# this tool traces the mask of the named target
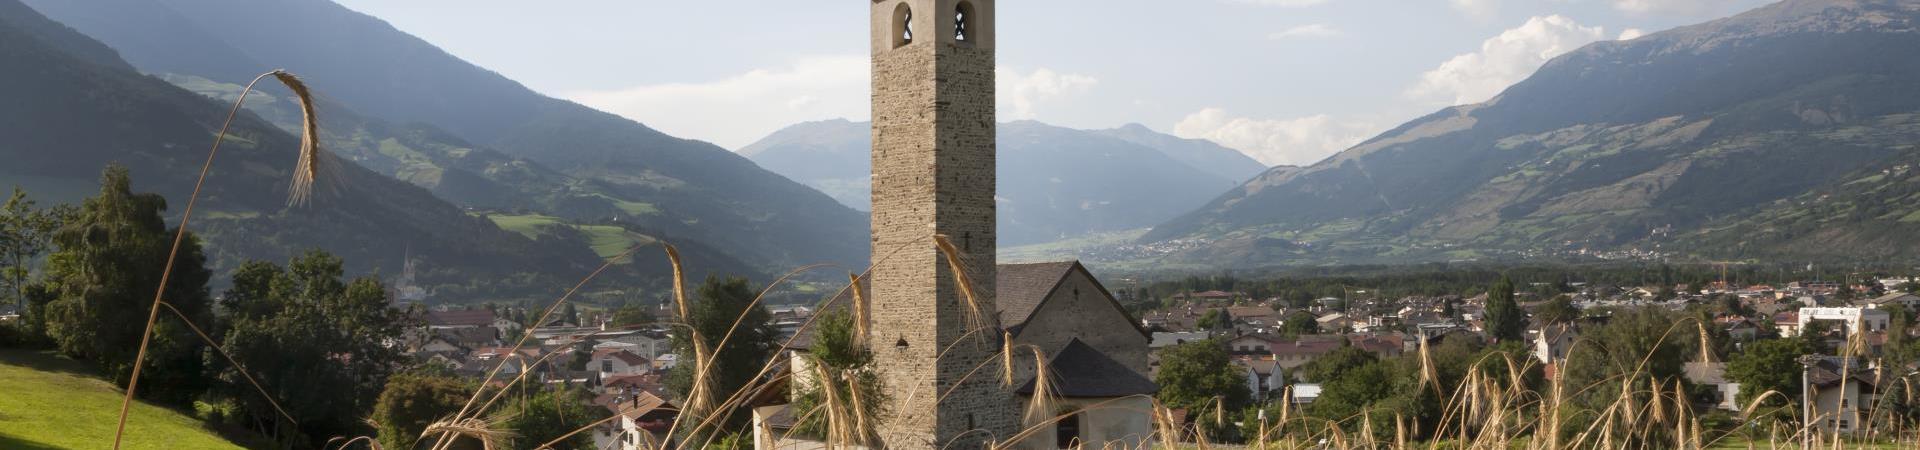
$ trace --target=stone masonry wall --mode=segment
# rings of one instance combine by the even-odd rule
[[[876,48],[873,57],[873,202],[870,342],[879,374],[890,396],[888,416],[882,420],[881,436],[888,448],[982,448],[987,440],[1004,438],[1016,432],[1018,404],[1008,390],[998,383],[999,332],[994,319],[995,241],[994,53],[990,45],[957,44],[952,38],[952,17],[929,13],[954,10],[957,0],[889,0],[874,4],[876,47],[894,32],[889,19],[902,1],[915,9],[915,40],[898,48]],[[948,235],[965,256],[977,301],[970,307],[931,236]]]

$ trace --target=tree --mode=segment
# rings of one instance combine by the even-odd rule
[[[1827,340],[1827,335],[1830,330],[1828,323],[1824,321],[1815,320],[1808,322],[1798,330],[1797,336],[1803,342],[1810,353],[1827,354],[1833,351]]]
[[[1299,311],[1288,315],[1282,322],[1279,332],[1285,336],[1311,335],[1320,333],[1319,325],[1316,317],[1303,311]]]
[[[1379,358],[1373,353],[1347,344],[1342,347],[1319,357],[1301,367],[1302,375],[1304,379],[1310,382],[1323,383],[1340,377],[1354,369],[1375,362]]]
[[[512,444],[510,448],[592,448],[591,432],[575,433],[549,447],[540,447],[540,445],[560,438],[606,416],[604,410],[595,411],[586,395],[578,389],[542,390],[530,396],[524,396],[504,408],[503,413],[507,418],[501,427],[512,432]]]
[[[577,326],[583,325],[580,320],[580,316],[574,303],[566,303],[563,308],[560,319]]]
[[[1569,323],[1581,318],[1581,312],[1572,305],[1571,296],[1559,295],[1537,307],[1534,313],[1534,319],[1543,324]]]
[[[808,352],[803,355],[810,363],[811,373],[794,375],[812,381],[801,385],[793,403],[794,415],[805,417],[797,427],[802,432],[815,437],[827,437],[827,423],[832,415],[847,415],[853,413],[853,409],[846,406],[858,399],[859,417],[882,417],[887,397],[880,380],[872,368],[872,356],[865,347],[858,342],[852,315],[843,311],[832,311],[815,318],[814,339]],[[874,430],[855,430],[858,436],[869,440],[878,437],[871,434]],[[829,404],[837,408],[828,409]]]
[[[1493,285],[1488,292],[1484,325],[1487,334],[1496,341],[1505,342],[1523,339],[1525,330],[1524,314],[1519,308],[1514,298],[1514,287],[1511,281],[1504,276]]]
[[[695,376],[705,377],[716,404],[751,384],[779,345],[777,331],[771,325],[771,314],[754,302],[756,294],[745,278],[735,277],[722,278],[710,277],[697,289],[697,297],[684,320],[686,332],[676,332],[671,343],[680,362],[669,374],[665,384],[674,392],[685,395],[691,391]],[[719,417],[709,429],[730,430],[743,429],[750,415],[734,407],[712,412]],[[704,372],[696,374],[693,333],[699,333],[703,344],[711,348],[724,340],[724,346],[707,352],[712,358]],[[737,321],[739,329],[732,329]],[[703,419],[688,423],[700,423]]]
[[[1222,328],[1223,315],[1219,309],[1208,309],[1196,320],[1196,327],[1202,330],[1213,330]]]
[[[416,327],[411,316],[392,307],[381,284],[373,277],[342,281],[342,260],[316,249],[296,257],[284,268],[270,263],[253,261],[242,264],[233,275],[233,284],[220,301],[229,321],[222,345],[300,424],[294,432],[318,443],[329,437],[362,434],[365,426],[357,419],[371,412],[393,369],[408,362],[405,353],[387,343],[399,341],[406,330]],[[234,367],[224,367],[219,376],[225,382],[219,392],[236,403],[256,423],[278,423],[280,417]],[[297,439],[295,433],[278,433]]]
[[[473,387],[459,379],[446,374],[421,371],[393,376],[376,401],[370,420],[378,425],[378,436],[384,448],[397,450],[413,448],[422,432],[432,423],[457,413],[465,403]],[[467,438],[460,438],[451,449],[459,450],[480,450],[484,446]]]
[[[0,286],[15,302],[16,310],[25,312],[27,304],[27,294],[33,261],[51,247],[53,234],[68,216],[72,214],[72,208],[64,206],[36,210],[34,201],[28,198],[25,190],[15,186],[12,194],[0,208]]]
[[[613,327],[621,327],[653,323],[655,319],[652,314],[647,311],[647,308],[637,305],[627,305],[616,310],[612,313],[609,325]]]
[[[1248,405],[1251,399],[1245,376],[1232,366],[1224,344],[1217,339],[1211,339],[1181,344],[1167,349],[1161,357],[1160,369],[1155,376],[1155,381],[1161,388],[1157,398],[1171,407],[1200,408],[1212,408],[1217,398],[1222,399],[1228,410],[1237,410]]]
[[[1728,380],[1740,383],[1739,403],[1746,404],[1765,392],[1776,391],[1784,395],[1785,399],[1774,397],[1766,402],[1770,405],[1785,405],[1787,400],[1800,399],[1801,391],[1800,378],[1804,367],[1796,360],[1801,356],[1813,353],[1805,341],[1797,339],[1769,339],[1751,343],[1729,361],[1725,374]]]
[[[46,306],[45,325],[48,335],[62,353],[92,362],[119,385],[126,385],[133,369],[133,362],[176,230],[167,227],[160,213],[166,209],[165,199],[156,194],[133,194],[127,168],[110,165],[103,173],[100,194],[87,199],[71,220],[54,232],[53,241],[60,249],[48,258],[46,277],[52,299]],[[202,356],[204,345],[176,315],[164,313],[156,322],[142,375],[149,388],[140,390],[140,395],[174,405],[186,404],[206,386]],[[213,324],[207,285],[210,278],[198,240],[190,235],[182,241],[173,274],[163,292],[164,301],[203,328]]]

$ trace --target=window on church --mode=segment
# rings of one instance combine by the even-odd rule
[[[1081,414],[1071,414],[1061,419],[1056,426],[1056,440],[1057,448],[1065,449],[1074,448],[1081,442]]]
[[[914,36],[912,27],[913,13],[910,7],[904,2],[899,4],[894,14],[894,23],[898,26],[897,31],[894,35],[893,47],[897,48],[906,45],[912,42]]]
[[[969,25],[971,13],[971,4],[967,2],[960,2],[956,7],[954,22],[955,30],[955,40],[958,42],[964,42],[968,41],[969,35]]]

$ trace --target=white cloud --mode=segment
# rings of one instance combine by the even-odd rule
[[[1476,18],[1492,18],[1497,11],[1499,6],[1499,0],[1449,0],[1450,6],[1456,10]]]
[[[1627,28],[1620,33],[1617,40],[1632,40],[1646,35],[1647,34],[1644,30],[1636,28]]]
[[[1265,164],[1272,165],[1305,165],[1314,163],[1354,145],[1379,132],[1378,127],[1368,123],[1338,120],[1325,114],[1286,119],[1260,119],[1232,116],[1225,110],[1218,108],[1207,108],[1187,116],[1174,126],[1174,134],[1185,138],[1207,139],[1242,152]]]
[[[742,147],[780,128],[802,121],[844,117],[863,120],[869,113],[869,62],[866,56],[839,56],[803,57],[786,67],[757,69],[713,81],[649,85],[605,91],[583,91],[562,94],[565,98],[638,121],[675,136],[707,140],[731,149]]]
[[[803,57],[784,67],[757,69],[712,81],[660,84],[601,91],[563,92],[565,98],[638,121],[672,135],[707,140],[732,150],[743,147],[783,127],[804,121],[837,118],[864,120],[870,115],[870,63],[866,55]],[[1094,77],[1039,68],[1026,73],[1003,67],[997,69],[998,113],[1002,120],[1034,119],[1045,103],[1085,92],[1099,82]]]
[[[1304,7],[1315,6],[1326,3],[1330,0],[1231,0],[1236,3],[1270,6],[1289,7]]]
[[[1067,73],[1059,73],[1047,68],[1040,68],[1028,73],[1022,73],[1015,69],[1003,66],[996,69],[997,113],[999,120],[1021,120],[1036,119],[1038,106],[1044,102],[1085,92],[1098,84],[1098,80],[1091,76]]]
[[[1341,35],[1341,31],[1331,25],[1316,23],[1292,27],[1269,35],[1269,39],[1277,40],[1281,40],[1293,38],[1313,38],[1332,37]]]
[[[1603,28],[1583,26],[1564,16],[1535,16],[1519,27],[1507,30],[1483,42],[1479,51],[1455,56],[1434,69],[1423,73],[1418,83],[1406,91],[1406,95],[1415,99],[1448,104],[1470,104],[1487,100],[1514,83],[1524,79],[1548,60],[1586,44],[1606,38]]]
[[[1613,0],[1612,4],[1615,9],[1631,13],[1677,14],[1684,15],[1698,14],[1712,11],[1716,8],[1728,4],[1730,0]]]

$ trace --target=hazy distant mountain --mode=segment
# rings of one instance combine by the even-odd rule
[[[1237,182],[1243,182],[1265,171],[1268,167],[1243,153],[1203,139],[1189,139],[1156,132],[1140,124],[1128,124],[1119,128],[1093,131],[1094,133],[1117,138],[1152,148],[1191,167]]]
[[[1176,138],[1137,137],[1148,142],[1164,141],[1178,145],[1168,150],[1154,148],[1096,132],[1061,128],[1030,121],[1003,123],[998,128],[999,234],[1002,245],[1022,245],[1082,236],[1091,232],[1127,230],[1144,227],[1187,211],[1235,184],[1235,180],[1194,168],[1168,155],[1168,151],[1192,153],[1201,146]],[[835,120],[797,124],[778,131],[740,151],[766,168],[829,193],[846,205],[864,207],[869,203],[871,134],[869,123]]]
[[[307,77],[322,97],[369,120],[367,130],[393,133],[370,136],[355,155],[371,166],[435,189],[436,193],[469,206],[499,206],[501,201],[525,205],[530,211],[582,220],[615,220],[680,240],[702,241],[768,270],[804,263],[831,261],[861,266],[866,258],[865,217],[824,195],[763,170],[746,159],[711,144],[668,136],[631,120],[541,95],[497,73],[472,65],[379,20],[323,0],[88,0],[32,0],[28,3],[53,18],[105,41],[146,72],[200,77],[216,83],[238,84],[267,69],[284,68]],[[488,158],[462,162],[420,153],[425,146],[472,150]],[[406,149],[381,144],[392,138]]]
[[[1736,16],[1625,41],[1597,42],[1552,60],[1531,76],[1486,103],[1449,108],[1401,126],[1310,167],[1272,169],[1195,211],[1156,227],[1143,243],[1190,237],[1210,244],[1172,255],[1163,261],[1248,266],[1276,264],[1536,256],[1582,249],[1677,249],[1700,255],[1784,255],[1845,258],[1855,246],[1827,246],[1821,242],[1883,242],[1887,229],[1911,230],[1915,202],[1860,202],[1815,193],[1849,193],[1855,181],[1913,190],[1915,181],[1897,169],[1912,160],[1920,125],[1920,0],[1788,0]],[[1920,249],[1910,243],[1875,250],[1881,257],[1920,258]],[[1842,204],[1869,205],[1872,213]]]
[[[438,295],[507,298],[547,291],[597,264],[598,259],[584,240],[535,240],[499,228],[485,219],[473,217],[423,190],[339,160],[332,162],[310,206],[286,206],[287,174],[292,170],[299,139],[247,114],[240,116],[210,176],[192,227],[203,239],[212,263],[224,270],[247,258],[279,262],[309,248],[324,248],[345,258],[354,274],[396,273],[409,247],[419,262],[421,283]],[[13,0],[0,0],[0,62],[0,125],[0,185],[22,185],[44,202],[70,202],[97,192],[100,170],[111,162],[131,169],[136,190],[163,193],[176,219],[227,107],[204,97],[135,72],[102,45],[42,17]],[[623,269],[615,278],[637,283]]]

